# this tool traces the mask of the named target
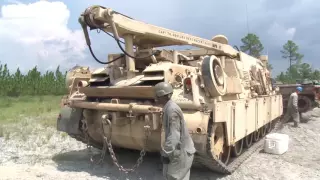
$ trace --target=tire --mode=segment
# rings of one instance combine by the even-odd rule
[[[307,96],[299,96],[298,99],[298,104],[299,112],[305,112],[311,109],[312,107],[312,103],[313,105],[311,98],[310,98]]]
[[[202,62],[201,70],[203,77],[204,84],[206,89],[210,95],[211,97],[222,96],[226,94],[226,90],[227,84],[226,75],[219,60],[216,56],[212,55],[213,56],[206,56]]]

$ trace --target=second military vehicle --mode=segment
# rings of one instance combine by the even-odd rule
[[[232,173],[250,155],[262,145],[261,138],[271,131],[273,123],[282,115],[282,96],[273,89],[270,80],[270,74],[266,67],[268,57],[262,55],[260,59],[255,58],[235,49],[228,44],[228,39],[222,35],[216,35],[210,40],[179,32],[138,21],[109,8],[98,6],[91,6],[80,16],[79,21],[82,26],[88,47],[94,58],[104,66],[92,72],[84,67],[77,67],[68,73],[67,85],[69,93],[62,102],[63,106],[57,124],[58,129],[83,142],[104,150],[108,149],[111,156],[120,170],[128,172],[133,171],[141,162],[145,152],[160,152],[163,138],[163,132],[161,115],[163,110],[155,104],[154,85],[160,82],[170,82],[174,88],[173,100],[182,108],[187,125],[196,147],[196,153],[195,164],[201,164],[216,172],[223,173]],[[114,38],[122,53],[116,54],[109,54],[107,63],[97,59],[93,53],[87,27],[105,32]],[[113,147],[141,150],[141,156],[133,168],[127,170],[118,164]],[[172,50],[159,48],[174,45],[187,45],[199,48],[188,50]],[[124,39],[125,47],[122,47],[120,38]]]
[[[318,106],[320,98],[320,85],[316,83],[311,81],[301,80],[297,80],[296,84],[273,84],[279,88],[279,91],[283,97],[283,111],[286,112],[287,104],[290,96],[292,92],[296,91],[296,87],[300,86],[304,89],[303,90],[300,94],[299,92],[298,100],[298,104],[299,112],[302,113],[306,112],[317,106]]]

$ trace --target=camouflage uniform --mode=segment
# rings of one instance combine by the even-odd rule
[[[171,100],[169,100],[165,105],[163,109],[163,125],[165,132],[165,141],[161,152],[163,156],[169,159],[169,164],[163,163],[163,176],[168,180],[189,180],[190,176],[190,169],[192,165],[194,156],[195,150],[193,141],[190,135],[186,126],[182,111],[178,105]]]

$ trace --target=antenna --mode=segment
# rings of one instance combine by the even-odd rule
[[[248,15],[247,1],[246,2],[246,19],[247,27],[248,35],[250,31],[249,28]]]

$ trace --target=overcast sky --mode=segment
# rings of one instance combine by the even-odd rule
[[[59,65],[63,68],[70,68],[76,64],[96,67],[100,65],[89,55],[78,20],[80,13],[84,11],[86,7],[96,4],[112,8],[122,13],[142,21],[209,39],[216,34],[223,34],[227,36],[231,45],[241,46],[241,38],[249,32],[257,34],[265,47],[264,54],[268,53],[270,63],[274,66],[273,75],[285,70],[288,66],[288,61],[281,58],[280,50],[287,40],[292,40],[300,46],[300,53],[304,54],[304,61],[311,64],[315,68],[320,68],[320,63],[317,52],[320,47],[320,5],[319,1],[313,0],[245,0],[241,1],[227,0],[222,1],[214,0],[202,0],[195,1],[187,0],[163,0],[159,1],[141,0],[78,0],[46,1],[24,0],[20,2],[13,0],[0,0],[1,11],[0,16],[0,62],[7,63],[11,71],[19,66],[24,72],[37,65],[42,71],[54,69]],[[93,31],[89,33],[92,38],[92,46],[99,59],[106,60],[108,53],[120,52],[115,41],[106,35]],[[246,4],[248,11],[248,25],[247,27]]]

